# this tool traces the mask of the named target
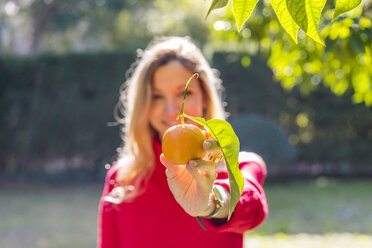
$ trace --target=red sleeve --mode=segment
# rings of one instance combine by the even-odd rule
[[[255,161],[244,161],[239,165],[245,181],[241,197],[230,220],[226,223],[222,225],[218,225],[216,221],[212,219],[202,219],[208,230],[212,230],[216,231],[242,233],[248,230],[250,230],[256,227],[262,223],[268,214],[268,207],[265,193],[263,189],[262,184],[266,176],[266,167]],[[227,171],[219,173],[215,183],[224,187],[230,190]]]
[[[106,175],[106,178],[102,196],[101,196],[99,204],[98,229],[97,246],[99,248],[114,248],[119,247],[119,242],[118,240],[115,212],[113,209],[113,203],[105,202],[104,199],[112,190],[115,183],[115,177],[117,170],[117,165],[113,165],[108,171]]]

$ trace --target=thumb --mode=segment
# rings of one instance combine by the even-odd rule
[[[167,177],[173,177],[177,175],[177,173],[182,165],[176,165],[167,160],[163,153],[160,156],[160,160],[163,165],[167,168],[166,173]]]

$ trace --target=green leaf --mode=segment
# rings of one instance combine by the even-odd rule
[[[288,34],[289,34],[296,44],[298,43],[297,37],[299,26],[293,19],[290,14],[287,7],[286,0],[271,0],[271,3],[274,10],[279,20],[279,21]]]
[[[337,0],[336,5],[335,11],[333,16],[332,21],[334,21],[338,16],[355,8],[361,3],[361,0]]]
[[[209,9],[205,18],[207,18],[211,12],[212,11],[216,9],[225,7],[228,3],[229,0],[213,0]]]
[[[240,31],[243,25],[249,18],[252,12],[258,1],[259,0],[233,0],[233,11],[234,15],[238,28],[239,32]]]
[[[183,114],[185,117],[190,119],[199,124],[203,126],[206,126],[206,120],[203,118],[195,117],[187,115],[188,114],[183,113]]]
[[[315,41],[324,46],[326,46],[322,40],[319,35],[318,28],[321,13],[325,5],[326,0],[286,0],[288,10],[294,21],[305,31],[307,35]]]
[[[244,180],[239,168],[239,163],[238,159],[240,148],[240,144],[239,140],[230,124],[224,120],[216,119],[211,119],[205,122],[205,119],[201,118],[194,117],[184,114],[185,117],[190,119],[206,127],[211,134],[216,138],[222,150],[228,172],[229,181],[230,185],[230,202],[228,220],[230,219],[235,208],[241,196],[244,184]]]
[[[212,119],[207,121],[207,125],[211,131],[212,130],[213,134],[216,138],[223,152],[228,172],[230,187],[230,203],[228,219],[230,219],[233,212],[241,196],[244,184],[244,180],[239,168],[239,163],[238,158],[240,149],[240,145],[239,140],[230,124],[223,120],[216,119]]]

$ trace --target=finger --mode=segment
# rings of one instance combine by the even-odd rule
[[[204,161],[205,160],[192,160],[186,165],[186,169],[190,172],[189,173],[193,175],[195,179],[206,177],[212,177],[213,179],[214,180],[216,176],[216,163]]]
[[[200,159],[196,160],[192,160],[185,166],[189,166],[193,169],[202,170],[211,173],[211,172],[215,172],[216,168],[216,163],[208,161],[202,160],[203,159]]]
[[[203,149],[207,152],[207,156],[206,158],[211,161],[215,162],[219,160],[223,157],[223,153],[218,143],[217,139],[208,132],[209,131],[204,130],[203,132],[207,139],[207,140],[203,142]]]
[[[171,164],[165,157],[163,153],[160,155],[160,162],[167,168],[172,166],[172,162]]]
[[[210,140],[205,140],[203,143],[203,149],[208,152],[216,154],[221,154],[222,156],[222,153],[221,148],[216,140],[214,140],[208,139]]]
[[[163,165],[167,168],[166,173],[168,177],[172,177],[177,175],[177,171],[179,170],[180,166],[178,165],[176,165],[168,161],[165,157],[163,153],[160,156],[160,160]]]

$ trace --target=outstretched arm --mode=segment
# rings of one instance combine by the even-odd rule
[[[256,154],[242,152],[239,157],[239,165],[245,181],[245,185],[242,194],[231,219],[226,223],[227,219],[230,197],[229,193],[230,189],[227,170],[224,164],[224,160],[220,161],[218,166],[213,161],[195,160],[190,161],[187,165],[175,165],[166,160],[165,155],[161,155],[160,160],[167,169],[166,172],[168,184],[176,200],[189,215],[194,216],[208,216],[207,222],[210,224],[210,228],[218,229],[222,231],[236,232],[241,233],[247,230],[252,229],[262,223],[268,213],[266,198],[262,185],[266,176],[266,167],[264,162],[261,157]],[[214,215],[216,207],[215,202],[212,198],[211,190],[214,184],[218,186],[226,204]],[[215,152],[213,146],[204,146],[204,148],[210,152]],[[220,164],[223,167],[221,171]]]

